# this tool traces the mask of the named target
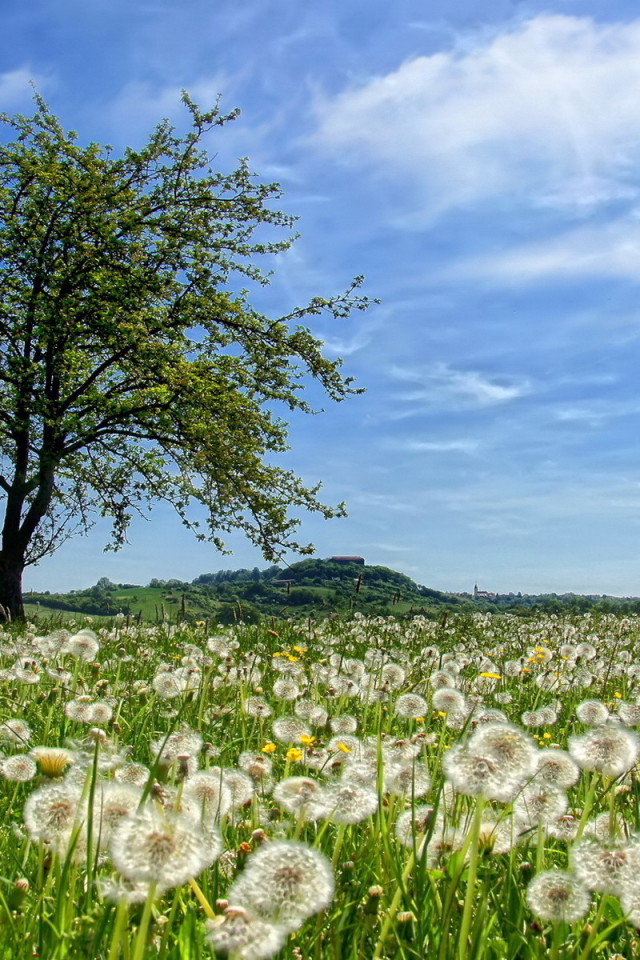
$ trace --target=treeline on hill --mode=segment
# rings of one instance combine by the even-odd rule
[[[532,613],[583,613],[591,610],[624,614],[640,612],[640,599],[602,596],[509,594],[474,598],[473,594],[449,594],[418,585],[408,576],[386,567],[309,559],[284,567],[225,570],[200,575],[192,581],[152,579],[147,587],[131,584],[116,584],[104,577],[93,587],[64,594],[30,593],[23,597],[31,612],[42,608],[98,616],[122,615],[147,620],[209,620],[222,623],[238,621],[256,622],[262,617],[293,618],[362,612],[369,615],[408,615],[420,613],[430,617],[442,616],[445,611],[482,611],[525,615]]]
[[[468,601],[418,585],[408,576],[385,567],[309,559],[284,567],[225,570],[199,576],[192,581],[152,579],[146,587],[130,584],[115,584],[103,576],[94,587],[62,594],[32,592],[24,595],[25,603],[51,609],[71,611],[93,616],[107,616],[119,613],[144,619],[213,619],[222,623],[242,619],[246,622],[255,622],[261,617],[301,617],[347,613],[357,610],[370,614],[438,613],[452,606],[474,606]]]

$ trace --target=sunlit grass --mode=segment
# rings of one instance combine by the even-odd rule
[[[636,864],[633,839],[640,826],[635,707],[640,690],[639,619],[604,617],[526,619],[478,616],[435,621],[355,620],[219,630],[216,640],[202,627],[88,625],[98,634],[99,650],[86,659],[68,652],[65,637],[43,628],[6,629],[0,640],[0,735],[4,756],[0,798],[0,958],[194,959],[215,957],[211,933],[229,922],[227,897],[257,850],[274,841],[294,841],[321,852],[333,873],[336,887],[325,903],[309,901],[275,953],[250,940],[230,956],[316,960],[405,958],[537,960],[543,957],[635,957],[640,948],[633,920],[640,925],[640,854]],[[597,761],[547,802],[566,803],[560,820],[522,819],[530,772],[502,794],[499,782],[509,780],[508,763],[500,766],[493,786],[476,790],[445,778],[445,757],[489,725],[506,719],[534,740],[538,757],[569,748],[579,756],[577,737],[591,730],[622,731],[632,760],[613,773]],[[603,849],[628,851],[632,865],[615,889],[590,891],[587,912],[572,922],[551,919],[527,892],[532,879],[550,870],[575,871],[575,842],[596,835]],[[179,850],[160,879],[143,878],[133,841],[123,853],[110,838],[125,810],[106,820],[106,788],[128,778],[135,808],[157,812],[170,840],[194,824],[193,877]],[[77,791],[77,811],[60,839],[32,825],[24,803],[48,783]],[[224,786],[215,807],[193,798],[196,771],[213,771]],[[597,728],[579,721],[576,706],[586,700],[600,701],[610,716]],[[34,752],[40,771],[33,780],[8,779],[21,764],[6,759]],[[278,784],[290,777],[306,778],[302,802],[279,800]],[[434,692],[454,683],[464,710],[435,709]],[[424,716],[400,716],[395,703],[409,693],[424,698]],[[290,717],[306,732],[287,738],[273,721]],[[220,848],[208,859],[200,849],[206,842]],[[404,813],[409,826],[399,838],[396,825]],[[43,754],[42,747],[70,750]]]

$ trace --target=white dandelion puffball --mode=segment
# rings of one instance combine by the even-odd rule
[[[139,810],[136,814],[122,819],[113,833],[111,840],[111,855],[114,866],[126,880],[156,884],[164,889],[179,886],[197,876],[219,856],[222,850],[222,844],[218,834],[209,830],[205,834],[194,819],[187,816],[165,814],[150,805]]]
[[[94,660],[99,650],[99,643],[96,634],[91,630],[87,628],[81,630],[76,634],[68,638],[64,647],[65,651],[75,658],[90,661]]]
[[[396,700],[394,709],[397,716],[407,719],[414,719],[425,716],[428,709],[427,701],[421,696],[417,694],[408,693],[402,695]]]
[[[596,838],[587,837],[575,844],[571,851],[571,867],[578,878],[590,890],[612,894],[619,896],[626,890],[638,887],[638,876],[640,872],[640,840],[618,843],[610,839],[600,843]]]
[[[81,788],[67,783],[51,783],[34,790],[26,801],[24,811],[24,821],[32,840],[50,842],[58,852],[64,850],[73,830],[81,821]]]
[[[538,874],[529,884],[526,895],[528,905],[534,914],[546,921],[572,923],[585,916],[591,906],[591,897],[585,886],[574,876],[566,871],[550,870]]]
[[[37,775],[37,764],[30,756],[22,754],[18,754],[2,760],[0,770],[5,779],[16,782],[26,782],[31,780]]]
[[[223,915],[207,922],[208,939],[213,945],[215,951],[240,960],[265,960],[281,950],[284,943],[284,934],[282,930],[257,918],[240,906],[228,906]]]
[[[583,723],[590,726],[596,726],[605,723],[609,717],[609,711],[605,704],[598,700],[592,699],[581,702],[576,708],[576,714],[579,720]]]
[[[284,840],[267,843],[249,856],[244,871],[235,881],[227,894],[228,903],[240,905],[264,922],[276,925],[285,933],[293,932],[310,916],[327,907],[333,898],[334,880],[330,862],[321,852],[302,843]]]
[[[600,772],[606,776],[617,777],[629,770],[637,761],[640,748],[640,741],[634,732],[619,725],[603,724],[588,731],[584,734],[571,736],[568,743],[569,753],[581,768]]]

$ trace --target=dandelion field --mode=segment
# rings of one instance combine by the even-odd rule
[[[432,620],[364,619],[218,628],[114,623],[47,630],[45,626],[6,627],[0,638],[0,960],[87,958],[91,960],[196,960],[230,956],[234,960],[345,960],[430,957],[439,959],[632,958],[640,954],[640,738],[640,619],[608,615],[542,619],[478,614]]]

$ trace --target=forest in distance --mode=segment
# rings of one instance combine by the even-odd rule
[[[25,609],[28,616],[58,612],[80,613],[89,616],[114,616],[119,614],[144,620],[192,621],[206,619],[221,623],[258,623],[263,617],[294,619],[354,614],[408,616],[420,613],[429,617],[440,617],[448,610],[456,612],[488,612],[526,615],[530,613],[586,613],[593,610],[603,613],[640,614],[640,598],[602,595],[554,594],[493,594],[482,591],[463,593],[444,592],[420,585],[404,574],[384,566],[306,559],[286,567],[273,565],[264,569],[230,569],[198,575],[193,581],[152,579],[147,586],[128,583],[114,583],[104,576],[93,586],[64,593],[30,591],[24,595]]]

